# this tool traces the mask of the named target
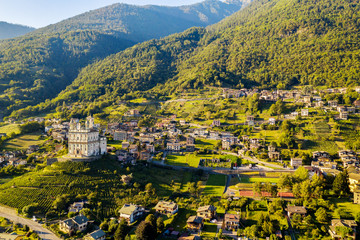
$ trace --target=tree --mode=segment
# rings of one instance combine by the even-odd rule
[[[296,180],[300,182],[304,181],[309,178],[308,170],[306,169],[302,166],[301,166],[295,171],[294,176],[296,179]]]
[[[164,222],[162,217],[159,217],[156,222],[157,228],[157,232],[160,233],[164,230],[165,227]]]
[[[151,240],[156,239],[157,234],[156,229],[152,226],[150,222],[144,221],[142,221],[138,226],[135,231],[136,236],[138,240]]]
[[[348,175],[348,173],[345,169],[345,171],[338,174],[336,176],[333,183],[333,190],[337,196],[345,196],[349,194],[350,193]]]
[[[321,207],[315,212],[315,214],[316,220],[321,223],[326,224],[328,221],[328,214],[325,208]]]
[[[344,238],[353,232],[353,230],[351,228],[343,226],[338,226],[335,228],[336,232],[337,233],[341,235],[342,239],[346,239]]]
[[[38,208],[38,204],[30,204],[32,205],[28,205],[24,207],[23,206],[22,213],[27,217],[31,217]]]
[[[256,182],[254,185],[253,190],[254,192],[259,194],[259,196],[261,196],[262,190],[262,183],[260,182]]]
[[[126,237],[128,232],[128,227],[126,222],[123,218],[120,223],[119,223],[114,235],[114,239],[117,240],[125,240]]]
[[[146,217],[145,221],[148,222],[155,228],[157,227],[157,221],[156,217],[152,214],[150,214]]]
[[[109,225],[107,219],[106,219],[100,224],[100,228],[104,231],[108,231],[109,227]]]

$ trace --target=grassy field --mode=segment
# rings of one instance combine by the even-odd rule
[[[33,134],[28,134],[19,136],[4,143],[2,147],[7,150],[25,150],[31,145],[40,145],[46,141],[44,140],[39,140],[40,134],[38,133],[31,133]]]
[[[360,213],[360,205],[349,202],[349,199],[343,199],[333,198],[329,201],[331,201],[331,203],[335,204],[336,209],[339,208],[343,208],[345,211],[350,213],[355,217],[357,213]]]
[[[176,166],[191,167],[197,168],[199,166],[200,158],[196,156],[193,154],[190,154],[186,155],[167,155],[166,160],[167,164],[168,164]]]
[[[217,140],[201,139],[197,139],[195,142],[196,149],[197,148],[210,149],[214,149],[218,141]]]
[[[277,183],[279,180],[279,178],[275,178],[259,177],[251,177],[244,175],[240,175],[240,183],[254,183],[259,182],[266,183],[270,182],[268,183]]]
[[[200,235],[204,238],[214,238],[216,237],[217,229],[217,225],[214,223],[206,223],[204,224],[203,233]]]
[[[19,134],[20,133],[20,129],[18,124],[10,124],[2,126],[0,128],[0,133],[6,133],[8,135],[13,132],[16,134]]]
[[[222,175],[217,175],[214,174],[210,175],[205,187],[203,191],[203,194],[207,195],[216,196],[222,196],[222,194],[223,194],[226,182],[226,176]]]
[[[115,147],[117,149],[122,149],[122,141],[116,141],[112,140],[114,141],[108,141],[108,144],[107,142],[108,147]]]

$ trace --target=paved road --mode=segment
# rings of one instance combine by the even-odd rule
[[[231,175],[228,175],[227,178],[226,185],[223,193],[224,195],[227,191],[230,184],[231,179]]]
[[[41,224],[38,223],[28,219],[23,218],[17,215],[16,211],[12,209],[0,206],[0,216],[8,219],[14,222],[19,223],[23,225],[28,225],[30,229],[31,229],[38,234],[41,239],[48,240],[61,240],[56,235],[49,230],[44,228]]]

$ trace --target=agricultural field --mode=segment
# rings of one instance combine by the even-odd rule
[[[166,159],[166,163],[170,165],[186,167],[191,167],[198,168],[201,162],[201,166],[210,167],[217,167],[230,168],[231,166],[231,162],[236,162],[237,157],[231,155],[209,154],[195,154],[177,155],[173,154],[175,155],[167,155]],[[212,163],[211,161],[207,161],[204,159],[219,159],[223,160],[219,163]],[[200,161],[203,160],[203,162]]]
[[[204,196],[205,195],[216,196],[222,196],[224,191],[227,178],[227,176],[223,175],[210,174],[205,187],[203,191]]]
[[[8,135],[11,133],[19,134],[20,133],[20,129],[18,124],[6,124],[8,125],[0,126],[0,133],[6,133]]]
[[[116,209],[121,206],[126,202],[145,201],[143,197],[137,199],[127,192],[126,188],[121,181],[121,175],[128,174],[127,170],[121,168],[118,162],[111,160],[105,159],[90,163],[61,162],[45,167],[42,171],[31,172],[3,183],[0,187],[0,203],[16,209],[21,209],[26,206],[37,202],[44,213],[52,209],[52,205],[56,197],[66,194],[75,195],[82,194],[82,195],[95,197],[96,201],[102,202],[99,214],[104,217],[116,215]],[[141,187],[151,182],[156,190],[156,194],[160,197],[166,197],[172,194],[173,190],[172,184],[177,185],[181,188],[189,179],[196,180],[195,176],[191,177],[183,172],[161,169],[163,174],[157,174],[159,170],[155,168],[134,167],[131,172],[133,173],[133,181],[139,183]]]
[[[8,150],[25,150],[31,145],[40,145],[44,143],[46,141],[45,140],[39,138],[41,137],[40,133],[30,133],[32,134],[27,134],[16,137],[10,140],[5,142],[2,147],[3,149]]]

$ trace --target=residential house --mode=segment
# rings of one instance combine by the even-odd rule
[[[303,206],[287,206],[287,209],[286,209],[288,217],[291,218],[294,214],[298,214],[302,216],[306,216],[307,214],[307,209]]]
[[[275,160],[279,160],[280,158],[280,152],[274,151],[270,152],[268,152],[268,155],[269,159]]]
[[[195,138],[194,138],[190,136],[189,135],[186,139],[186,144],[189,145],[195,144]]]
[[[324,102],[323,101],[319,101],[315,103],[315,106],[319,108],[322,108],[324,106]]]
[[[195,150],[195,145],[193,144],[189,145],[186,145],[186,152],[194,152]]]
[[[349,185],[350,191],[354,193],[357,189],[360,189],[360,174],[354,173],[349,173]]]
[[[354,198],[353,201],[355,204],[360,204],[360,190],[358,189],[357,188],[354,192],[353,197]]]
[[[146,150],[151,153],[154,153],[155,152],[155,148],[154,145],[150,144],[147,144],[146,146]]]
[[[168,151],[173,151],[177,152],[181,150],[181,144],[177,142],[169,142],[168,144],[167,142],[167,147],[166,147]]]
[[[126,116],[131,117],[135,117],[140,116],[140,111],[137,109],[133,109],[129,111],[124,114]]]
[[[359,107],[360,109],[360,100],[355,100],[353,103],[354,107],[358,109]]]
[[[260,149],[261,148],[261,144],[255,143],[250,143],[250,147],[249,145],[251,151],[256,151]]]
[[[350,114],[354,114],[356,111],[355,107],[347,107],[347,112]]]
[[[246,120],[246,124],[250,126],[256,125],[255,124],[255,120],[254,116],[247,116]]]
[[[217,127],[221,126],[221,124],[220,120],[213,120],[212,126],[216,126]]]
[[[323,99],[319,96],[313,96],[313,100],[317,102],[323,101],[321,100]]]
[[[198,216],[190,216],[187,221],[187,228],[191,230],[201,230],[203,227],[203,218]]]
[[[340,112],[339,115],[339,119],[343,120],[347,120],[348,118],[349,113],[347,112]]]
[[[329,101],[328,102],[328,106],[332,108],[337,108],[338,104],[337,100],[331,100]]]
[[[115,131],[114,132],[113,137],[115,141],[126,141],[128,137],[128,135],[126,131],[122,130],[117,130]]]
[[[269,119],[268,123],[269,121],[269,125],[275,125],[276,123],[276,119],[274,118],[269,118]]]
[[[270,144],[268,147],[268,152],[272,152],[276,151],[276,146],[274,144]]]
[[[165,201],[161,200],[163,201],[159,201],[155,207],[156,212],[163,214],[175,214],[178,210],[178,205],[176,203],[172,202]]]
[[[311,103],[312,101],[312,100],[311,96],[304,96],[303,100],[305,104],[306,103]]]
[[[79,215],[72,218],[64,220],[65,221],[60,221],[59,225],[59,229],[62,231],[66,233],[69,233],[79,231],[85,231],[89,221],[86,216],[81,215]]]
[[[8,165],[16,166],[20,166],[28,164],[27,163],[27,161],[22,159],[19,159],[13,158],[9,160],[9,164]]]
[[[201,237],[200,236],[192,235],[190,236],[182,236],[177,239],[179,240],[201,240]]]
[[[312,167],[316,167],[323,171],[325,169],[336,169],[337,167],[337,163],[334,161],[332,161],[328,158],[319,158],[317,159],[312,161],[311,164]]]
[[[353,231],[347,235],[346,238],[347,239],[356,239],[356,233],[357,223],[353,220],[337,219],[333,219],[331,222],[331,226],[329,226],[329,232],[332,238],[336,240],[339,240],[344,239],[341,233],[338,232],[338,227],[344,227],[349,228]]]
[[[135,144],[133,144],[129,146],[129,151],[130,153],[134,153],[138,152],[138,146]]]
[[[290,163],[291,167],[295,168],[299,168],[297,167],[302,166],[303,159],[301,158],[291,158],[291,162]]]
[[[313,159],[326,158],[330,158],[330,154],[328,152],[322,151],[316,151],[312,153]]]
[[[138,219],[145,214],[145,208],[138,205],[130,204],[124,204],[122,208],[119,211],[120,215],[120,219],[124,219],[130,224],[134,222]]]
[[[224,223],[225,229],[229,230],[233,230],[234,231],[238,229],[240,225],[240,216],[235,214],[225,214],[224,219]]]
[[[103,230],[99,229],[97,230],[92,232],[88,234],[84,237],[84,240],[105,240],[106,238],[106,234]]]
[[[207,206],[202,206],[197,209],[197,216],[204,218],[202,219],[206,219],[210,220],[213,219],[216,215],[216,207],[215,207],[212,205],[205,205]]]
[[[145,151],[141,151],[140,154],[140,160],[144,161],[148,161],[150,159],[151,155],[148,151],[144,150]]]
[[[309,116],[309,109],[301,109],[301,115],[302,117],[306,117]]]
[[[27,150],[26,153],[26,154],[30,154],[35,152],[39,150],[39,146],[37,145],[30,145]]]
[[[227,139],[226,139],[222,141],[222,149],[225,150],[231,150],[231,141]]]
[[[142,144],[143,143],[151,144],[152,143],[155,141],[155,137],[146,135],[142,136],[139,138],[139,140]]]
[[[86,201],[83,201],[79,202],[75,202],[72,204],[70,206],[68,210],[70,211],[68,212],[74,212],[76,213],[81,211],[88,202]]]
[[[337,109],[338,112],[346,112],[347,110],[345,106],[338,106]]]

